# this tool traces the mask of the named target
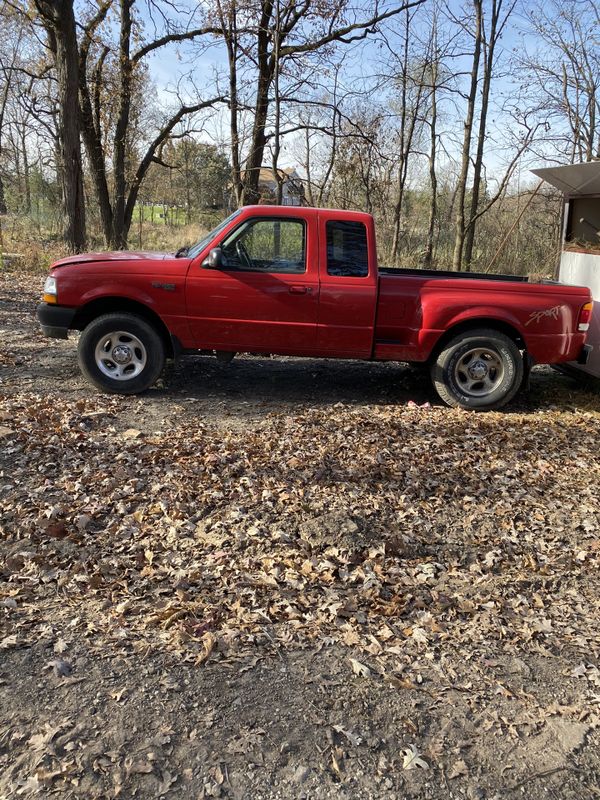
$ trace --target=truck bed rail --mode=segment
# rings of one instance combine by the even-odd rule
[[[526,276],[515,276],[493,273],[480,273],[467,271],[461,272],[446,270],[442,270],[411,268],[381,267],[381,265],[378,269],[380,274],[393,275],[413,275],[417,277],[428,277],[465,279],[488,280],[497,281],[528,282],[529,278]]]

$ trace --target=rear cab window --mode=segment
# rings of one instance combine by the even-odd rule
[[[356,221],[328,220],[326,224],[326,253],[327,275],[338,277],[367,278],[369,273],[368,264],[368,252],[367,229],[364,223]]]

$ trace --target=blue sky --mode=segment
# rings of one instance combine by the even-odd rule
[[[203,52],[199,52],[198,45],[186,43],[164,47],[149,57],[148,62],[152,79],[155,83],[160,106],[167,107],[173,103],[172,92],[179,76],[191,70],[197,88],[206,96],[213,93],[216,73],[226,79],[227,63],[224,48],[216,42]],[[502,170],[506,155],[500,144],[512,122],[509,117],[500,111],[499,102],[515,96],[515,88],[509,72],[508,73],[495,81],[493,92],[496,101],[490,110],[486,162],[491,173]],[[344,81],[349,87],[365,81],[365,77],[378,71],[381,67],[381,50],[375,41],[371,40],[363,44],[339,49],[339,54],[352,49],[352,54],[346,53],[347,65]],[[515,13],[506,29],[501,42],[502,53],[505,58],[522,51],[524,47],[535,49],[537,43],[531,34],[526,16],[521,13]],[[462,109],[453,110],[450,104],[446,104],[442,128],[445,146],[453,154],[458,154],[462,132]],[[209,132],[203,136],[220,143],[227,129],[226,114],[225,110],[209,124]],[[292,143],[286,142],[282,156],[282,166],[293,165]],[[454,67],[466,71],[469,67],[469,56],[454,61]],[[462,4],[451,0],[449,7],[452,14],[460,15]],[[526,169],[522,169],[519,179],[524,185],[534,180],[528,176]],[[148,36],[152,37],[152,27],[146,12],[144,21]],[[419,12],[431,7],[432,0],[428,0]],[[540,165],[537,161],[530,166]],[[143,4],[137,8],[145,9]]]

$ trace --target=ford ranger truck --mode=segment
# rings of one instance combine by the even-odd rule
[[[378,269],[374,220],[367,213],[298,207],[248,206],[236,211],[198,242],[173,254],[128,251],[74,255],[56,262],[50,269],[37,315],[46,336],[67,338],[69,329],[79,331],[78,356],[81,372],[101,391],[128,394],[142,393],[158,379],[167,358],[210,352],[225,360],[244,352],[327,358],[404,362],[427,366],[439,397],[450,406],[481,410],[496,409],[508,403],[522,386],[532,364],[585,363],[590,348],[584,344],[592,310],[590,289],[551,283],[531,283],[516,277],[406,269]]]

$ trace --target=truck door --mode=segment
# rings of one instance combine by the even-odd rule
[[[194,262],[189,269],[186,289],[188,318],[195,346],[201,348],[233,351],[310,354],[316,351],[318,300],[319,295],[316,220],[285,216],[257,216],[246,219],[223,239],[220,245],[222,253],[222,266],[216,270]]]
[[[367,358],[372,354],[377,297],[377,266],[373,224],[366,217],[364,221],[333,218],[324,214],[319,219],[320,251],[320,274],[321,278],[318,329],[318,346],[323,355],[338,357]]]

